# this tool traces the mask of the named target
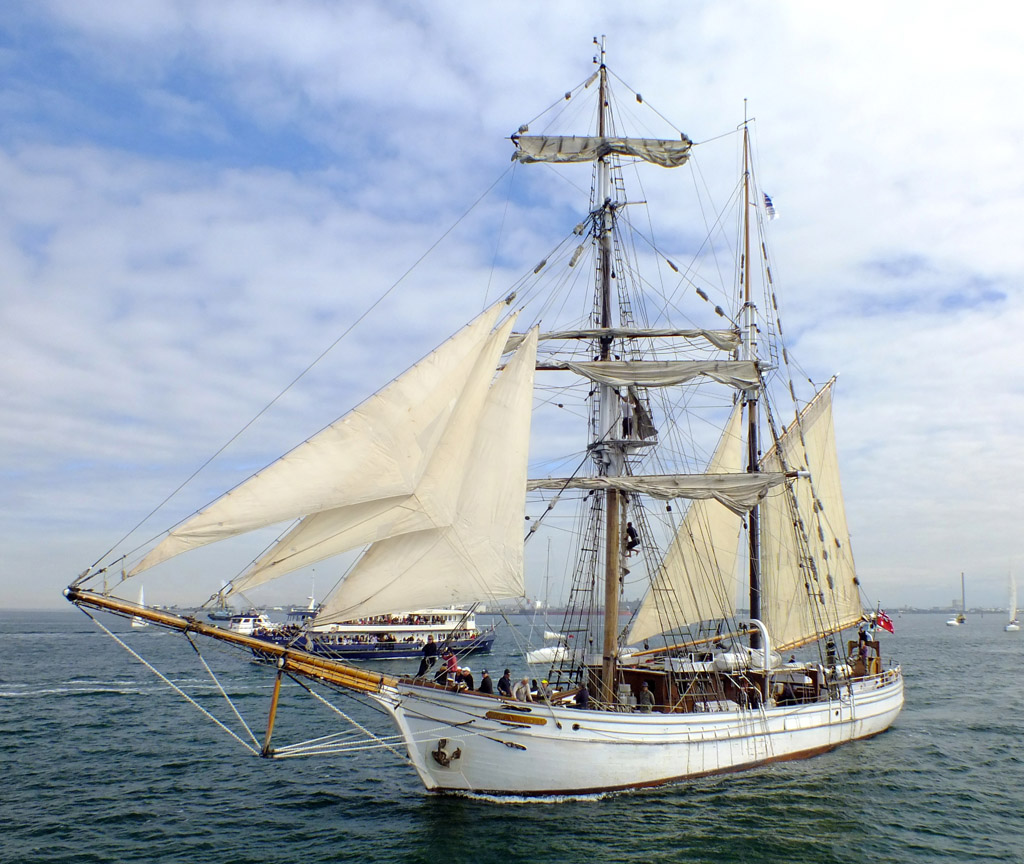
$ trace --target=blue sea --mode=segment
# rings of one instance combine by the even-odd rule
[[[0,611],[0,765],[0,862],[37,862],[420,862],[458,864],[465,862],[787,862],[1024,862],[1024,633],[1004,633],[1002,615],[971,615],[963,628],[945,627],[945,615],[906,614],[896,619],[896,636],[884,634],[883,651],[905,665],[907,707],[889,732],[815,758],[653,790],[573,800],[504,802],[426,794],[410,767],[382,748],[300,759],[268,760],[253,756],[77,611],[71,609],[45,612]],[[111,626],[125,642],[243,738],[247,736],[185,637],[151,628],[133,631],[116,619]],[[233,650],[203,646],[203,655],[261,743],[273,681],[272,671],[250,662]],[[273,738],[278,746],[337,731],[346,724],[339,714],[287,684]],[[386,717],[349,697],[330,695],[335,708],[382,735],[394,732]],[[474,673],[481,668],[527,670],[504,635],[490,656],[473,658]],[[416,664],[397,660],[388,668],[399,673]]]

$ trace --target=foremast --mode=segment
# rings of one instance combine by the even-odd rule
[[[621,499],[619,490],[609,488],[605,494],[604,626],[602,652],[601,701],[610,704],[614,699],[618,638],[619,596],[621,581]],[[599,214],[596,229],[598,249],[598,328],[609,333],[615,324],[612,318],[612,247],[615,212],[611,196],[611,168],[608,155],[600,157],[597,162]],[[618,444],[619,410],[618,393],[611,384],[601,383],[599,387],[600,409],[600,423],[595,451],[600,476],[618,476],[622,474],[624,462],[623,446]],[[599,111],[598,134],[602,139],[607,137],[609,102],[604,37],[599,46]],[[611,359],[612,335],[602,335],[599,339],[599,359],[606,362]]]

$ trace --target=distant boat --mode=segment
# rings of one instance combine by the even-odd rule
[[[473,611],[454,607],[417,610],[406,614],[384,614],[347,622],[316,623],[318,607],[311,596],[309,606],[289,612],[284,626],[255,626],[251,632],[255,637],[278,646],[298,648],[320,657],[348,660],[420,659],[429,635],[440,646],[449,647],[458,655],[490,651],[497,635],[493,627],[482,632],[477,628]],[[253,647],[253,653],[262,658],[277,659],[274,655]]]
[[[259,610],[254,609],[233,614],[229,620],[228,629],[232,632],[251,637],[256,631],[272,631],[276,626],[272,620],[263,612]]]
[[[225,590],[227,583],[222,581],[221,588],[217,596],[217,605],[212,609],[207,612],[208,619],[218,621],[229,621],[236,613],[227,603]]]
[[[960,626],[966,622],[965,611],[966,611],[965,596],[965,587],[964,574],[962,571],[961,576],[961,611],[951,618],[946,621],[946,626]]]
[[[140,629],[148,626],[148,622],[139,616],[133,616],[131,620],[131,625],[133,628]],[[140,607],[145,607],[144,594],[144,589],[140,586],[138,603]]]
[[[1003,629],[1007,632],[1020,631],[1020,625],[1017,616],[1017,595],[1015,578],[1011,570],[1009,577],[1009,599],[1008,610],[1009,620],[1007,624]]]

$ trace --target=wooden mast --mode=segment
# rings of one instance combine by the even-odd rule
[[[620,521],[620,498],[617,489],[605,492],[605,561],[604,620],[600,701],[609,704],[614,701],[618,636],[621,532]],[[599,239],[600,285],[600,329],[610,329],[615,323],[612,319],[612,291],[611,287],[613,212],[611,199],[610,168],[607,156],[598,159],[598,189],[601,220]],[[598,433],[604,444],[598,451],[602,454],[600,473],[607,475],[619,475],[622,469],[622,452],[609,441],[618,437],[618,398],[616,390],[607,383],[600,386],[600,426]],[[608,95],[604,37],[599,45],[599,137],[607,136]],[[611,355],[611,336],[601,336],[599,358],[605,362]]]
[[[743,177],[744,201],[742,278],[743,284],[744,358],[757,363],[757,339],[756,310],[751,298],[750,234],[751,181],[748,121],[746,115],[743,127]],[[749,607],[750,617],[759,620],[761,615],[759,516],[759,509],[756,505],[748,512]],[[747,466],[748,473],[759,472],[757,387],[744,391],[744,397],[747,413],[748,443]],[[759,648],[761,643],[760,632],[755,628],[750,629],[750,643],[752,648]]]

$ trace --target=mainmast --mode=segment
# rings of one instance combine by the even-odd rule
[[[614,699],[618,633],[621,540],[620,495],[616,489],[605,492],[605,571],[604,626],[602,660],[601,701],[611,703]],[[600,219],[597,232],[599,277],[599,329],[607,330],[613,327],[611,278],[612,268],[612,244],[614,213],[610,192],[611,186],[609,156],[601,156],[598,161],[598,192]],[[606,476],[619,476],[623,469],[623,450],[612,442],[618,439],[619,411],[618,393],[612,385],[602,383],[600,387],[599,474]],[[604,139],[607,135],[609,105],[604,37],[602,36],[599,46],[599,101],[599,137]],[[611,359],[611,336],[600,336],[600,361]]]
[[[750,234],[751,182],[749,128],[746,116],[743,127],[743,178],[744,200],[742,280],[743,284],[743,298],[742,345],[743,359],[757,363],[757,339],[756,308],[751,298]],[[749,610],[751,618],[759,620],[761,615],[759,509],[756,505],[747,516],[749,564]],[[743,395],[747,416],[748,435],[747,473],[759,472],[758,432],[758,388],[752,387],[744,391]],[[750,631],[750,643],[752,648],[760,648],[760,632],[753,627]]]

